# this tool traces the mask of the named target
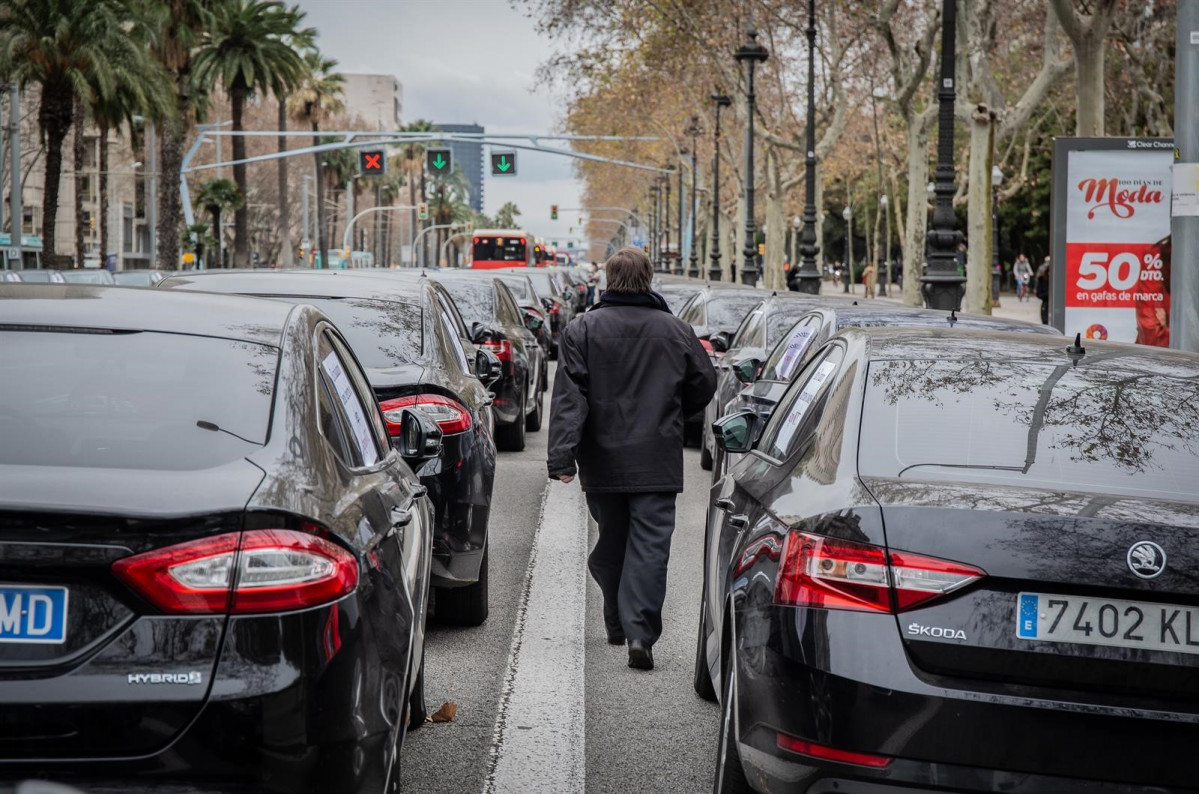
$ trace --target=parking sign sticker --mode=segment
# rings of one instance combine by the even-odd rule
[[[781,451],[786,451],[807,410],[821,387],[838,365],[832,362],[826,361],[820,364],[804,386],[801,392],[784,421],[774,444],[775,448]]]
[[[360,403],[355,396],[350,380],[335,352],[331,352],[322,360],[322,366],[333,382],[334,389],[350,421],[351,429],[360,450],[364,465],[369,466],[377,462],[378,455],[371,437],[371,430]]]
[[[804,326],[794,331],[786,349],[776,368],[779,378],[784,380],[789,379],[815,333],[815,328],[811,326]]]

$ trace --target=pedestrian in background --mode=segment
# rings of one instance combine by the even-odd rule
[[[869,298],[874,297],[874,285],[876,268],[873,262],[866,265],[862,275],[862,280],[864,287],[864,297]]]
[[[1042,324],[1048,325],[1048,304],[1050,288],[1049,282],[1051,277],[1052,264],[1050,256],[1046,256],[1043,262],[1038,268],[1035,274],[1035,278],[1034,288],[1036,297],[1042,301],[1041,308],[1041,320]]]
[[[1033,273],[1030,263],[1025,255],[1021,252],[1018,256],[1013,266],[1013,272],[1016,282],[1016,289],[1018,302],[1023,301],[1028,299],[1028,286]]]
[[[586,303],[588,307],[592,306],[596,301],[599,281],[599,271],[597,263],[593,261],[590,264],[587,276],[587,296]]]
[[[596,306],[562,330],[549,427],[548,477],[569,483],[578,473],[591,515],[599,526],[599,539],[588,560],[588,568],[602,591],[608,643],[615,645],[628,643],[628,667],[653,669],[652,647],[663,631],[661,618],[677,494],[683,490],[683,419],[704,408],[716,390],[716,372],[690,326],[674,316],[663,298],[651,290],[652,266],[641,248],[623,247],[606,262],[607,287]]]

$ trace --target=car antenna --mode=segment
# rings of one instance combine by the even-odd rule
[[[1081,344],[1081,334],[1076,332],[1076,337],[1073,344],[1067,347],[1066,351],[1075,364],[1085,356],[1086,350]]]
[[[212,422],[205,420],[200,420],[195,423],[198,428],[214,432],[221,432],[227,434],[245,442],[259,446],[263,446],[260,443],[250,440],[229,430],[223,428]]]

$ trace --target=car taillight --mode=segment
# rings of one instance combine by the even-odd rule
[[[500,340],[484,341],[478,346],[495,354],[498,359],[503,362],[512,362],[513,350],[510,340]]]
[[[776,581],[775,600],[777,604],[863,611],[903,611],[965,586],[986,575],[984,571],[964,564],[903,552],[887,552],[882,547],[830,538],[792,530],[787,536]]]
[[[780,749],[811,757],[843,763],[876,768],[883,768],[889,765],[893,759],[888,757],[843,750],[793,737],[781,732],[777,732],[777,744]]]
[[[113,574],[161,611],[174,614],[246,614],[304,609],[337,600],[355,589],[359,577],[358,562],[351,553],[327,540],[304,532],[280,529],[261,529],[204,538],[155,550],[116,561],[112,566]]]
[[[560,314],[560,305],[555,302],[555,303],[550,304],[549,309],[550,315],[556,315]]]
[[[444,435],[463,432],[473,427],[470,412],[462,405],[451,398],[438,394],[429,393],[402,397],[380,402],[379,406],[382,412],[389,435],[399,436],[403,408],[418,408],[438,424]]]
[[[710,355],[714,355],[714,349],[709,340],[701,338],[699,341],[703,349]]]

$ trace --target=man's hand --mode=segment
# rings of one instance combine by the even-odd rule
[[[568,484],[574,480],[574,475],[560,475],[556,478],[564,484]]]

